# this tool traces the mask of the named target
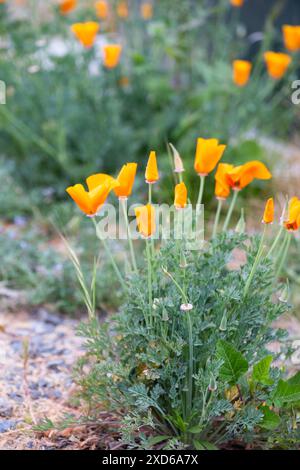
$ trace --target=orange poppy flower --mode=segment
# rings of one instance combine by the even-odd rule
[[[156,153],[155,151],[151,151],[149,155],[149,158],[147,164],[145,175],[145,179],[148,184],[152,184],[159,180],[159,176],[157,164]]]
[[[283,25],[282,29],[284,42],[285,46],[289,51],[294,52],[300,49],[300,26]]]
[[[243,60],[235,60],[233,63],[233,77],[234,83],[238,86],[242,87],[246,85],[248,82],[250,77],[251,69],[252,71],[252,66],[251,62]]]
[[[242,7],[244,3],[244,0],[230,0],[231,5],[235,7]]]
[[[232,189],[237,190],[241,190],[249,184],[255,179],[259,179],[266,180],[272,177],[271,173],[263,163],[259,161],[250,161],[243,165],[235,167],[227,172],[227,179],[228,183]]]
[[[123,166],[117,178],[118,183],[119,181],[119,186],[114,189],[114,191],[117,197],[127,198],[131,195],[136,173],[137,168],[137,164],[135,163],[128,163],[124,165]]]
[[[273,223],[274,219],[274,202],[273,198],[269,198],[266,203],[264,213],[262,222],[265,224],[269,224]]]
[[[283,77],[287,70],[292,60],[292,59],[288,54],[272,52],[273,51],[269,51],[265,52],[264,57],[266,64],[268,72],[271,78],[276,79],[280,79]]]
[[[59,5],[60,13],[64,15],[65,15],[72,11],[77,5],[77,0],[62,0]]]
[[[297,197],[293,197],[289,202],[288,217],[288,219],[283,222],[285,228],[290,231],[294,231],[298,229],[300,226],[300,201]]]
[[[115,68],[119,63],[122,50],[122,46],[119,44],[108,44],[103,46],[104,57],[103,62],[105,67],[111,69]]]
[[[106,0],[100,0],[95,3],[95,5],[96,13],[98,17],[102,19],[106,19],[108,17],[109,11],[109,6]]]
[[[233,169],[234,167],[233,165],[225,163],[220,163],[218,166],[215,177],[216,184],[215,185],[215,195],[217,199],[226,199],[230,194],[230,190],[231,188],[228,182],[227,173]]]
[[[88,48],[92,46],[95,42],[96,36],[99,30],[99,25],[97,22],[89,21],[91,22],[80,23],[76,23],[71,26],[71,29],[74,34],[84,47]]]
[[[154,234],[156,230],[155,217],[155,211],[154,206],[150,205],[152,204],[149,204],[135,208],[135,212],[136,216],[138,229],[142,236],[146,238],[150,237]]]
[[[119,17],[124,19],[128,17],[129,13],[128,9],[128,5],[126,1],[120,1],[117,6],[117,13]]]
[[[212,171],[213,171],[217,164],[221,158],[226,148],[226,145],[219,145],[219,141],[216,139],[208,139],[198,138],[197,143],[194,167],[196,171],[199,175],[205,176]]]
[[[175,186],[175,194],[174,205],[176,208],[177,209],[182,209],[186,207],[187,201],[187,190],[186,186],[184,182],[181,182]]]
[[[100,174],[102,175],[93,175],[86,179],[88,190],[87,192],[83,186],[84,185],[78,184],[74,185],[67,188],[66,191],[71,197],[82,211],[89,216],[93,216],[97,214],[97,213],[105,202],[108,195],[110,191],[114,188],[120,184],[117,181],[108,175]]]
[[[140,11],[141,15],[144,20],[149,20],[152,18],[153,14],[153,5],[149,2],[143,2],[140,7]]]

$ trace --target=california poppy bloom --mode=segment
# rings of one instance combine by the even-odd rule
[[[141,15],[144,20],[149,20],[152,18],[153,14],[153,7],[152,3],[148,2],[145,2],[141,4],[140,11]]]
[[[262,222],[265,224],[269,224],[273,223],[274,219],[274,202],[273,198],[269,198],[266,203],[264,213]]]
[[[106,19],[108,16],[109,12],[109,8],[108,4],[106,0],[100,0],[95,3],[95,5],[96,13],[98,17],[102,19]]]
[[[100,174],[102,175],[93,175],[86,180],[88,188],[88,192],[81,184],[77,184],[73,186],[68,187],[66,191],[71,197],[82,211],[89,216],[95,216],[105,202],[108,196],[109,192],[119,184],[116,180],[108,175]]]
[[[119,17],[124,19],[128,17],[129,13],[128,9],[128,5],[126,1],[120,1],[117,6],[117,13]]]
[[[300,226],[300,201],[297,197],[293,197],[289,202],[288,215],[288,219],[283,222],[284,227],[289,231],[293,231],[297,230]]]
[[[150,237],[154,234],[156,230],[155,217],[155,211],[154,206],[150,205],[152,204],[149,204],[135,208],[135,212],[136,216],[138,229],[142,236],[146,238]]]
[[[289,51],[294,52],[300,49],[300,26],[283,25],[282,29],[284,42],[285,46]]]
[[[157,164],[156,153],[155,151],[151,151],[149,155],[149,158],[147,164],[145,175],[145,179],[148,184],[152,184],[159,180],[159,176]]]
[[[88,48],[92,46],[95,42],[96,36],[99,30],[99,25],[97,22],[89,21],[91,22],[80,23],[76,23],[71,26],[71,29],[74,34],[84,47]]]
[[[243,60],[235,60],[233,63],[233,77],[234,83],[238,86],[242,87],[246,85],[248,82],[250,77],[251,69],[252,71],[252,66],[251,62]]]
[[[228,198],[230,194],[230,190],[231,188],[228,181],[227,174],[230,171],[234,168],[234,166],[230,164],[224,163],[219,163],[215,176],[215,182],[216,180],[215,189],[215,195],[217,199],[223,200]]]
[[[243,165],[237,166],[232,169],[228,171],[226,176],[229,186],[234,190],[241,190],[249,184],[255,179],[259,179],[266,180],[272,177],[271,173],[263,163],[259,161],[250,161]]]
[[[271,78],[276,79],[280,79],[283,77],[287,70],[292,60],[292,59],[288,54],[272,52],[273,51],[269,51],[265,52],[264,57],[266,64],[268,72]]]
[[[244,0],[230,0],[231,5],[235,7],[242,7],[244,3]]]
[[[105,67],[111,69],[116,67],[119,63],[122,50],[122,46],[119,44],[108,44],[103,46],[104,57],[103,61]]]
[[[221,158],[226,148],[226,145],[219,145],[219,141],[216,139],[208,139],[198,138],[197,143],[194,167],[197,173],[201,176],[206,176],[214,169]]]
[[[184,182],[181,182],[175,186],[175,194],[174,205],[176,208],[177,209],[182,209],[186,207],[187,201],[187,190],[186,186]]]
[[[77,0],[62,0],[59,5],[60,13],[64,15],[65,15],[72,11],[77,5]]]
[[[127,198],[131,195],[136,173],[137,168],[137,164],[135,163],[128,163],[124,165],[123,166],[117,178],[117,180],[119,184],[119,186],[114,189],[114,191],[117,197],[122,198]]]

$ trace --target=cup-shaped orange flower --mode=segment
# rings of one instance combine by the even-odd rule
[[[79,41],[80,41],[83,46],[87,48],[92,47],[95,41],[97,34],[99,30],[99,25],[97,22],[89,21],[91,22],[80,23],[76,23],[71,26],[71,29],[74,34]]]
[[[186,186],[184,182],[181,182],[175,186],[175,192],[174,205],[176,209],[183,209],[186,207],[187,203],[187,190]]]
[[[242,7],[244,3],[244,0],[230,0],[231,5],[235,7]]]
[[[112,69],[116,67],[119,63],[121,55],[122,50],[122,46],[119,44],[106,44],[108,45],[104,45],[103,50],[104,55],[103,60],[104,66],[109,69]]]
[[[114,189],[114,191],[117,197],[122,198],[127,198],[131,195],[137,169],[137,164],[135,163],[128,163],[124,165],[123,166],[117,178],[118,183],[119,181],[119,186]]]
[[[221,158],[226,148],[226,145],[220,145],[218,139],[208,139],[198,138],[197,143],[194,167],[197,173],[201,176],[205,176],[209,174],[214,169]]]
[[[248,83],[250,76],[252,68],[252,66],[251,62],[244,60],[235,60],[233,63],[233,80],[236,85],[240,87],[244,86]]]
[[[136,216],[138,229],[140,233],[144,238],[148,238],[152,236],[155,232],[156,231],[155,214],[155,207],[150,204],[149,204],[135,208],[135,212]]]
[[[128,17],[129,14],[128,5],[127,1],[119,1],[117,5],[117,13],[119,17],[124,19]]]
[[[59,4],[59,9],[61,14],[64,15],[68,14],[69,13],[76,8],[77,4],[77,0],[62,0]]]
[[[292,59],[288,54],[269,51],[264,53],[264,57],[268,72],[269,76],[274,79],[277,80],[282,78],[286,72],[292,60]]]
[[[95,6],[96,14],[99,18],[104,19],[105,19],[108,17],[109,13],[109,6],[107,1],[105,0],[100,0],[95,3]]]
[[[145,175],[145,179],[148,184],[152,184],[159,180],[159,175],[157,163],[156,153],[155,151],[151,151],[149,155],[148,161],[147,163]]]
[[[93,175],[87,179],[88,191],[81,184],[77,184],[73,186],[68,187],[66,191],[71,197],[82,211],[89,216],[95,216],[99,211],[102,206],[105,202],[108,196],[110,191],[120,184],[117,181],[108,175]]]
[[[282,29],[284,42],[285,46],[289,51],[294,52],[300,49],[300,26],[284,25],[283,25]]]
[[[262,223],[267,224],[269,224],[273,223],[274,219],[274,202],[273,198],[269,198],[266,203],[263,218]]]
[[[243,165],[237,166],[227,172],[227,179],[228,183],[233,190],[241,190],[249,184],[255,179],[267,180],[271,178],[272,175],[265,165],[262,162],[254,160],[256,161],[250,161]]]
[[[141,15],[144,20],[149,20],[152,18],[153,14],[153,7],[152,3],[148,2],[143,2],[140,7],[140,11]]]
[[[227,175],[229,171],[231,171],[234,167],[233,165],[225,163],[219,163],[215,176],[215,195],[217,199],[223,200],[228,198],[230,194],[230,190],[231,188],[229,184]]]
[[[299,229],[300,225],[300,201],[297,197],[293,197],[289,202],[288,215],[288,219],[283,222],[284,227],[288,230],[290,231],[294,231]]]

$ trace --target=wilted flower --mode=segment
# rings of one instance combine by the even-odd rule
[[[238,86],[242,87],[246,85],[248,82],[250,77],[251,69],[252,71],[252,66],[251,62],[244,60],[235,60],[233,63],[233,77],[234,83]]]
[[[156,153],[155,151],[151,151],[149,157],[146,168],[145,177],[145,179],[148,184],[152,184],[159,180],[159,176],[157,164]]]
[[[86,179],[88,190],[87,192],[83,186],[84,185],[78,184],[74,185],[67,188],[66,191],[71,197],[82,211],[88,216],[92,216],[96,215],[99,210],[106,200],[110,191],[114,188],[120,184],[116,180],[108,175],[102,174],[97,175],[93,175]]]
[[[263,163],[257,160],[248,162],[243,165],[237,166],[227,172],[226,176],[229,186],[234,190],[241,190],[249,184],[255,179],[259,179],[266,180],[272,177],[271,173]]]
[[[116,67],[119,63],[122,50],[122,46],[119,44],[106,44],[108,45],[104,45],[103,49],[104,55],[104,66],[107,68],[111,69]]]
[[[137,168],[137,164],[135,163],[128,163],[124,165],[123,166],[117,178],[118,183],[119,181],[119,186],[114,189],[114,191],[117,197],[127,198],[131,195],[132,189],[134,182]]]
[[[195,158],[194,167],[196,171],[199,175],[205,176],[212,171],[213,171],[217,164],[221,158],[226,148],[226,145],[220,145],[218,139],[208,139],[198,138],[197,141],[196,154]]]
[[[76,23],[71,26],[71,29],[74,34],[84,47],[88,48],[92,46],[95,42],[96,36],[99,30],[99,25],[97,22],[89,21],[91,22],[80,23]]]
[[[289,51],[294,52],[300,49],[300,26],[283,25],[282,29],[284,42],[285,46]]]
[[[156,230],[155,217],[155,211],[154,206],[150,205],[152,204],[149,204],[135,208],[135,212],[136,216],[138,229],[142,236],[146,238],[150,237],[154,234]]]
[[[182,160],[179,153],[172,143],[168,143],[171,148],[173,153],[174,165],[174,172],[176,173],[180,173],[184,172],[184,168]]]
[[[187,190],[186,186],[184,182],[181,182],[175,186],[175,194],[174,205],[176,208],[177,209],[182,209],[186,207],[187,201]]]
[[[280,79],[283,77],[287,70],[292,60],[292,59],[288,54],[282,53],[278,53],[270,51],[266,51],[268,52],[265,52],[264,57],[266,64],[268,72],[271,78],[276,79]]]
[[[273,223],[274,219],[274,202],[273,198],[269,198],[266,204],[265,208],[262,222],[265,224],[269,224]]]

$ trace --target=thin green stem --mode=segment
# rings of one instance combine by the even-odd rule
[[[289,232],[287,232],[285,238],[284,242],[284,246],[281,257],[276,273],[276,277],[277,279],[280,275],[286,259],[290,245],[292,236],[293,235]]]
[[[169,272],[164,268],[162,268],[163,272],[170,278],[178,290],[181,294],[184,302],[186,304],[188,304],[188,300],[186,294],[179,284]]]
[[[188,333],[189,349],[189,365],[188,382],[187,401],[188,407],[188,411],[187,416],[190,416],[192,413],[192,408],[193,386],[193,341],[192,322],[190,314],[190,312],[186,312],[187,318]]]
[[[197,202],[197,209],[200,210],[200,206],[202,203],[203,196],[204,192],[205,180],[206,176],[204,175],[199,175],[200,177],[200,181],[199,192]]]
[[[119,200],[121,204],[125,221],[126,225],[127,234],[128,238],[128,242],[130,251],[131,259],[133,268],[136,273],[138,273],[137,265],[136,260],[133,244],[132,240],[131,235],[129,224],[127,211],[126,204],[126,199],[124,199],[120,198]]]
[[[147,259],[148,277],[147,275],[148,281],[148,300],[149,306],[148,304],[149,314],[149,318],[150,326],[152,326],[152,309],[153,305],[152,290],[152,275],[151,254],[151,240],[146,239],[146,251]]]
[[[148,203],[151,204],[152,204],[152,184],[148,183]]]
[[[264,228],[259,247],[257,253],[256,257],[251,270],[244,289],[244,297],[247,295],[248,291],[257,268],[262,257],[264,246],[264,242],[266,230],[266,226],[265,224]]]
[[[223,201],[222,199],[218,199],[218,204],[216,213],[215,218],[214,225],[213,229],[212,238],[215,238],[216,236],[219,223],[220,216],[222,208]]]
[[[277,246],[278,243],[280,239],[283,232],[284,228],[285,227],[281,226],[277,234],[276,238],[275,238],[271,247],[267,255],[267,257],[270,257]]]
[[[239,191],[235,190],[233,194],[233,195],[229,209],[223,226],[223,231],[226,231],[230,222],[232,215],[236,202]]]

